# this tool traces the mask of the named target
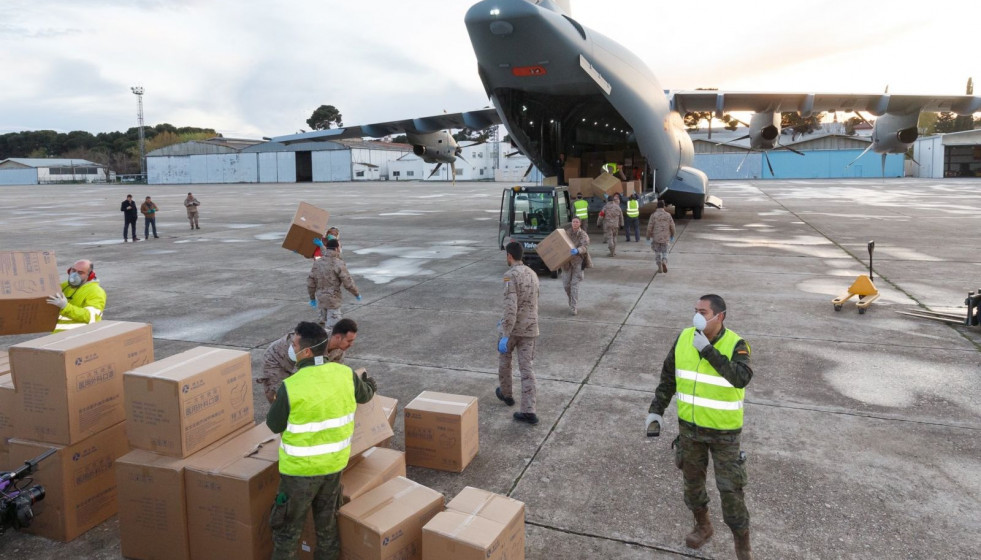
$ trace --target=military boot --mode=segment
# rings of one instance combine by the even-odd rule
[[[733,531],[736,556],[738,560],[752,560],[753,557],[750,544],[750,537],[749,530],[746,529],[741,531]]]
[[[697,549],[704,545],[714,533],[714,530],[709,519],[707,506],[694,511],[695,525],[692,531],[687,535],[685,540],[686,544],[689,548]]]

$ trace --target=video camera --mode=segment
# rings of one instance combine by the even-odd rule
[[[25,528],[29,526],[34,517],[32,506],[44,498],[45,494],[44,486],[33,484],[33,479],[29,476],[36,471],[39,463],[57,451],[54,449],[49,449],[37,457],[24,462],[23,466],[14,471],[0,471],[0,534],[3,534],[8,527]]]

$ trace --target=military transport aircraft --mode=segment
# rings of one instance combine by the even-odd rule
[[[732,92],[710,90],[665,92],[647,65],[618,43],[581,25],[555,0],[484,0],[472,6],[464,18],[478,62],[478,73],[494,110],[490,109],[272,138],[282,143],[408,133],[416,154],[452,163],[459,154],[456,144],[436,132],[449,128],[482,128],[502,122],[514,143],[546,176],[559,174],[561,153],[567,157],[614,152],[635,163],[645,164],[644,185],[683,213],[690,208],[695,218],[700,218],[707,199],[707,175],[693,166],[694,150],[680,115],[690,111],[712,111],[718,116],[730,111],[753,111],[749,135],[756,149],[767,149],[780,132],[780,112],[795,111],[805,117],[821,111],[866,111],[876,116],[871,149],[880,154],[905,152],[917,137],[917,121],[920,111],[949,111],[968,115],[981,110],[981,97],[912,95]]]

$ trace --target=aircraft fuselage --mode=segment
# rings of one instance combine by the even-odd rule
[[[485,90],[514,142],[546,176],[559,173],[559,153],[574,157],[586,152],[638,151],[654,171],[653,187],[667,202],[690,207],[703,207],[707,184],[705,173],[691,167],[694,157],[692,143],[677,112],[672,111],[658,81],[642,61],[617,42],[588,29],[559,11],[548,1],[538,5],[522,0],[488,0],[472,5],[465,18]]]

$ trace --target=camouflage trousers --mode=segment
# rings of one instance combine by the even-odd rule
[[[527,337],[511,336],[508,341],[506,353],[499,355],[499,385],[504,396],[513,398],[512,383],[512,357],[515,352],[517,353],[521,382],[521,413],[536,413],[536,388],[533,364],[537,337]]]
[[[609,251],[611,255],[616,255],[616,248],[617,238],[619,227],[617,226],[605,226],[604,229],[605,238]]]
[[[342,316],[339,309],[329,309],[318,305],[319,315],[319,322],[323,323],[325,328],[329,334],[334,325],[341,320]]]
[[[662,243],[652,242],[651,247],[655,254],[655,262],[659,270],[662,262],[666,263],[668,259],[669,243]]]
[[[300,537],[309,511],[312,505],[316,537],[315,560],[336,560],[340,555],[340,542],[336,518],[336,512],[341,504],[341,472],[329,475],[302,477],[297,476],[281,475],[277,502],[273,507],[270,519],[273,536],[273,548],[272,560],[293,560],[298,558]],[[286,496],[285,504],[279,504],[281,494]]]
[[[712,458],[717,487],[721,496],[723,520],[734,532],[749,529],[750,517],[745,504],[743,488],[747,483],[745,460],[740,451],[740,434],[694,427],[686,424],[679,424],[679,449],[675,452],[680,454],[680,461],[684,482],[684,498],[686,506],[693,511],[708,506],[709,498],[706,491],[706,477],[709,454]]]
[[[566,266],[562,272],[562,277],[563,287],[567,295],[570,309],[576,310],[578,305],[578,297],[579,285],[584,277],[584,272],[580,264],[575,266]]]
[[[188,212],[188,219],[190,223],[190,227],[193,229],[198,227],[198,211]]]

